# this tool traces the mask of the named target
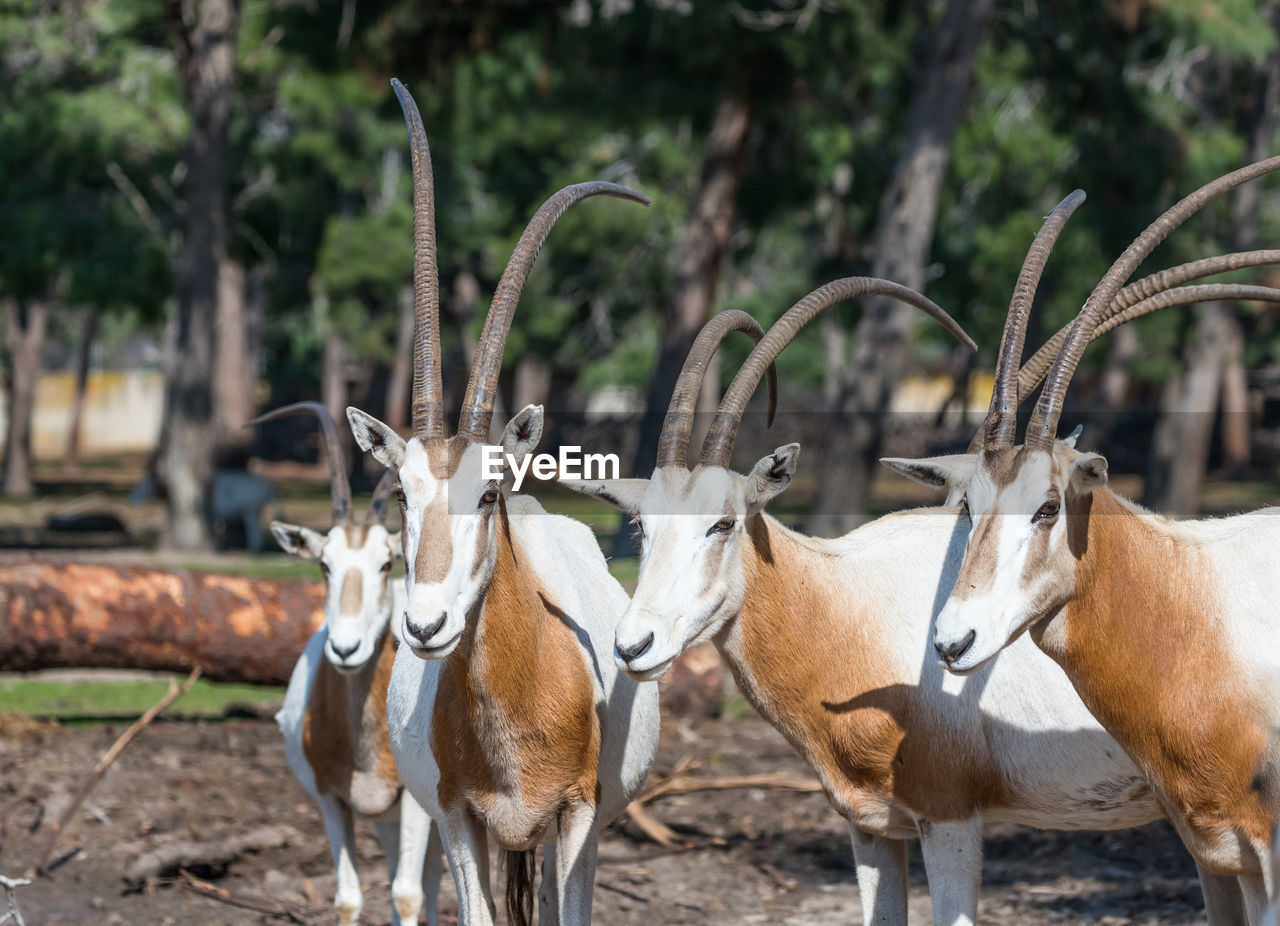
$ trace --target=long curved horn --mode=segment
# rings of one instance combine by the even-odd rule
[[[1250,300],[1262,302],[1280,302],[1280,289],[1257,285],[1224,283],[1186,286],[1171,288],[1153,295],[1104,318],[1094,327],[1090,338],[1091,342],[1124,324],[1167,308],[1204,302],[1228,300]],[[1020,396],[1029,396],[1043,380],[1070,330],[1069,325],[1058,332],[1038,350],[1019,372],[1018,387]]]
[[[1145,277],[1121,289],[1099,321],[1090,342],[1120,325],[1166,306],[1153,301],[1156,296],[1177,299],[1169,305],[1185,305],[1204,299],[1231,298],[1255,298],[1261,301],[1271,301],[1255,296],[1227,296],[1203,297],[1177,288],[1188,281],[1251,267],[1280,263],[1280,250],[1256,250],[1226,254],[1184,263]],[[1019,406],[1040,385],[1072,327],[1070,323],[1064,326],[1039,348],[1018,372],[1018,402]],[[970,453],[979,452],[984,445],[985,427],[979,429],[967,448]],[[1176,297],[1164,295],[1178,292]]]
[[[1012,446],[1016,433],[1016,414],[1018,406],[1017,373],[1025,344],[1026,330],[1031,308],[1044,267],[1055,243],[1066,222],[1086,198],[1084,191],[1077,189],[1063,199],[1045,220],[1028,250],[1012,296],[1000,346],[991,401],[985,428],[987,447]]]
[[[397,477],[395,471],[388,469],[383,474],[376,485],[367,511],[364,520],[364,524],[381,524],[385,522],[390,494]]]
[[[477,348],[464,400],[458,433],[480,443],[488,441],[490,422],[506,340],[522,290],[538,253],[556,222],[572,205],[587,197],[605,195],[629,200],[645,205],[651,204],[649,198],[624,186],[602,181],[594,181],[565,187],[553,195],[540,207],[526,227],[509,260],[496,289]]]
[[[1280,157],[1273,157],[1234,171],[1203,186],[1166,211],[1142,232],[1113,264],[1091,293],[1077,317],[1047,376],[1027,429],[1026,446],[1047,449],[1054,440],[1066,389],[1089,341],[1092,330],[1123,285],[1145,258],[1174,230],[1213,199],[1248,181],[1280,169]]]
[[[677,379],[664,421],[659,441],[656,466],[687,466],[689,445],[697,402],[710,361],[725,337],[735,331],[746,332],[757,345],[765,335],[764,330],[756,320],[746,312],[734,309],[718,313],[706,323],[695,338]],[[768,424],[772,424],[777,404],[777,379],[775,366],[771,363],[766,372],[769,396]]]
[[[250,420],[246,425],[253,425],[305,412],[315,414],[321,428],[330,473],[332,518],[335,526],[349,518],[351,507],[351,492],[345,469],[344,457],[335,421],[327,407],[320,403],[312,401],[305,401],[285,406],[269,411]]]
[[[444,437],[444,419],[439,312],[439,287],[435,233],[433,171],[426,134],[417,105],[403,84],[396,78],[390,82],[402,108],[409,132],[413,180],[414,226],[414,323],[411,417],[414,435],[424,440]]]
[[[805,325],[827,309],[841,302],[866,295],[885,295],[914,306],[941,323],[951,333],[972,350],[977,346],[956,321],[928,298],[904,286],[877,278],[851,277],[830,282],[812,292],[794,305],[776,321],[739,370],[721,401],[701,452],[701,462],[706,465],[728,467],[737,431],[747,403],[767,368]]]

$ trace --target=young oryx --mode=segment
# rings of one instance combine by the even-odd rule
[[[591,530],[577,522],[548,514],[530,497],[510,494],[511,466],[519,467],[540,441],[542,408],[526,407],[506,426],[500,446],[508,465],[496,479],[485,473],[484,459],[502,354],[517,301],[535,257],[555,221],[572,203],[599,193],[647,203],[639,194],[609,183],[571,185],[550,198],[528,224],[500,280],[479,342],[456,437],[446,438],[441,376],[430,160],[417,107],[399,82],[394,85],[408,121],[413,153],[415,201],[415,342],[412,438],[406,443],[391,428],[352,408],[347,412],[358,443],[399,475],[397,495],[404,513],[408,600],[402,616],[405,645],[397,655],[387,698],[392,747],[408,787],[442,826],[463,922],[473,926],[493,921],[486,838],[490,835],[507,854],[509,920],[523,923],[531,917],[534,849],[545,844],[540,910],[546,922],[589,924],[599,828],[623,810],[647,775],[656,749],[659,719],[656,685],[640,685],[620,674],[609,659],[614,625],[628,598],[610,574]]]
[[[1103,309],[1133,271],[1163,238],[1213,197],[1280,167],[1276,157],[1219,178],[1172,207],[1134,241],[1094,289],[1058,353],[1028,426],[1025,445],[1016,448],[1012,376],[1022,345],[1025,312],[1002,345],[988,440],[966,483],[968,548],[954,588],[937,618],[934,642],[940,657],[956,672],[974,672],[1029,627],[1036,643],[1060,664],[1091,711],[1147,773],[1163,806],[1197,861],[1217,871],[1240,875],[1251,924],[1260,921],[1265,898],[1267,848],[1280,812],[1277,786],[1249,789],[1256,767],[1274,777],[1280,758],[1267,752],[1267,731],[1280,722],[1280,527],[1280,509],[1209,521],[1168,521],[1121,498],[1107,489],[1107,462],[1097,453],[1081,453],[1054,439],[1066,388]],[[1028,693],[1041,683],[1028,679]]]
[[[800,447],[790,443],[761,460],[746,478],[727,468],[743,410],[763,371],[803,325],[833,303],[869,292],[888,292],[917,306],[930,305],[922,296],[881,281],[855,280],[828,284],[798,303],[774,325],[735,378],[720,407],[696,469],[686,469],[687,433],[700,371],[687,365],[669,411],[656,470],[650,479],[563,483],[635,515],[642,538],[641,572],[636,593],[616,632],[616,658],[633,678],[656,679],[693,642],[713,639],[747,697],[808,760],[851,829],[865,923],[906,923],[906,837],[921,836],[937,924],[974,922],[980,879],[982,820],[1005,820],[1048,828],[1124,828],[1162,816],[1142,774],[1092,718],[1057,667],[1029,643],[1016,645],[976,678],[960,681],[945,675],[930,656],[931,618],[953,580],[963,552],[965,523],[956,507],[892,514],[833,541],[804,537],[782,527],[762,510],[791,481]],[[1056,212],[1025,265],[1015,297],[1029,299],[1052,239],[1074,203]],[[1228,922],[1235,886],[1203,872],[1213,922]],[[1194,277],[1178,267],[1161,281],[1167,287]],[[1153,287],[1139,300],[1179,297]]]
[[[379,483],[364,521],[355,522],[335,423],[326,406],[306,401],[256,417],[253,424],[309,410],[319,418],[329,462],[333,527],[326,533],[273,520],[269,528],[286,552],[317,560],[326,584],[325,624],[310,640],[293,671],[282,708],[276,718],[284,736],[287,759],[297,779],[320,806],[333,855],[337,879],[335,907],[340,925],[356,924],[363,903],[355,861],[354,817],[371,819],[390,866],[394,924],[416,924],[425,897],[428,923],[437,923],[437,894],[444,864],[439,836],[423,808],[403,788],[391,754],[386,718],[387,687],[396,650],[390,616],[403,612],[403,587],[392,581],[391,572],[401,547],[399,534],[388,534],[384,524],[391,479],[388,472]]]

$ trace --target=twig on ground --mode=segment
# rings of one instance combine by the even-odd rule
[[[744,789],[785,790],[807,793],[822,791],[822,785],[815,779],[804,776],[778,773],[717,777],[700,777],[690,773],[699,766],[687,756],[680,760],[669,775],[651,784],[633,799],[626,811],[629,818],[650,839],[665,847],[684,845],[674,830],[664,824],[646,809],[644,805],[663,796],[711,790]]]
[[[90,774],[80,787],[58,821],[53,824],[35,865],[34,873],[43,876],[49,876],[48,861],[56,845],[59,836],[69,823],[103,773],[115,760],[132,740],[161,713],[192,687],[202,672],[198,665],[191,672],[181,686],[176,686],[171,679],[169,691],[160,701],[146,712],[124,732],[99,760]]]
[[[4,891],[7,910],[0,917],[0,924],[13,920],[15,926],[26,926],[16,899],[16,889],[31,883],[29,879],[21,878],[15,879],[0,875],[0,886]]]
[[[286,918],[292,922],[305,925],[308,921],[305,916],[289,909],[280,904],[244,895],[233,894],[225,889],[192,875],[189,871],[184,869],[180,871],[184,887],[208,899],[269,916]]]

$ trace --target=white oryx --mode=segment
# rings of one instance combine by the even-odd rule
[[[392,747],[408,788],[442,827],[464,924],[492,922],[487,842],[490,835],[506,853],[508,920],[525,923],[531,916],[534,850],[545,845],[540,905],[543,922],[590,923],[598,830],[624,809],[647,775],[656,749],[659,720],[656,686],[638,684],[617,671],[610,658],[614,626],[628,598],[609,570],[591,531],[579,522],[545,513],[533,498],[510,494],[510,467],[498,480],[485,476],[482,464],[505,342],[523,283],[554,221],[575,201],[599,193],[647,203],[641,195],[611,183],[571,185],[550,198],[529,223],[500,281],[478,346],[456,437],[446,437],[442,394],[430,159],[418,108],[401,84],[393,82],[408,122],[413,154],[415,202],[415,337],[412,438],[406,442],[387,426],[352,408],[347,413],[358,443],[398,474],[397,496],[404,512],[408,599],[402,618],[404,640],[392,672],[387,708]],[[514,417],[503,432],[502,450],[519,465],[536,446],[542,430],[542,409],[529,406]]]
[[[319,418],[329,463],[333,527],[326,533],[273,520],[270,529],[286,552],[317,560],[326,585],[324,626],[313,635],[293,671],[277,721],[284,736],[287,760],[300,783],[320,806],[331,847],[337,878],[335,909],[341,926],[357,923],[363,898],[356,868],[354,822],[357,817],[372,820],[391,872],[394,925],[416,923],[425,901],[428,923],[437,923],[437,898],[443,867],[440,839],[424,809],[403,789],[391,752],[386,723],[387,688],[396,647],[390,617],[403,611],[404,593],[390,575],[400,551],[400,534],[389,534],[384,525],[391,473],[382,477],[363,522],[355,522],[335,422],[325,406],[305,401],[271,411],[251,421],[250,425],[301,412],[312,412]]]
[[[954,588],[937,617],[934,642],[940,656],[954,672],[975,672],[1007,645],[1026,646],[1023,630],[1063,668],[1086,705],[1148,775],[1158,798],[1198,863],[1221,873],[1239,875],[1251,924],[1261,920],[1270,873],[1268,849],[1280,811],[1276,782],[1251,790],[1256,768],[1274,778],[1280,762],[1266,736],[1280,718],[1280,508],[1215,520],[1173,522],[1141,508],[1107,489],[1107,462],[1097,453],[1081,453],[1054,439],[1066,388],[1104,308],[1154,246],[1212,198],[1280,166],[1276,157],[1219,178],[1172,207],[1134,241],[1094,289],[1058,353],[1028,426],[1024,446],[1014,447],[1016,390],[1010,374],[1021,352],[1026,312],[1006,330],[992,402],[993,425],[965,483],[967,551]],[[1029,693],[1041,683],[1028,680]]]
[[[786,529],[763,512],[768,502],[788,485],[797,463],[799,445],[780,446],[744,477],[727,468],[744,405],[770,363],[802,326],[830,305],[867,292],[885,292],[941,315],[923,296],[882,281],[849,279],[821,287],[784,315],[750,356],[726,393],[695,470],[685,464],[692,411],[713,342],[697,346],[690,356],[668,412],[656,469],[651,479],[561,482],[632,514],[643,539],[638,588],[616,631],[616,659],[633,678],[656,679],[694,642],[713,640],[747,698],[811,763],[835,808],[849,821],[865,923],[906,923],[906,837],[921,837],[937,924],[971,924],[976,917],[981,867],[981,822],[999,820],[1057,829],[1110,829],[1140,825],[1163,816],[1143,775],[1091,716],[1060,669],[1027,641],[1016,645],[973,679],[950,678],[931,656],[931,620],[960,566],[967,523],[956,507],[891,514],[832,541],[806,537]],[[1115,317],[1145,315],[1154,300],[1176,304],[1190,297],[1173,286],[1242,256],[1233,255],[1175,268],[1112,306]],[[1027,258],[1015,297],[1029,302],[1050,245],[1074,204],[1058,209]],[[1201,871],[1213,923],[1233,922],[1240,906],[1233,882]]]

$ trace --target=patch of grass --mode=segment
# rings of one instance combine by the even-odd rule
[[[159,677],[153,679],[124,681],[110,680],[90,680],[70,682],[22,678],[0,679],[0,698],[6,710],[36,717],[55,717],[67,720],[140,715],[162,698],[168,689],[168,680]],[[260,708],[283,701],[284,688],[212,682],[201,679],[167,713],[189,716],[221,716],[229,705],[243,705]]]

